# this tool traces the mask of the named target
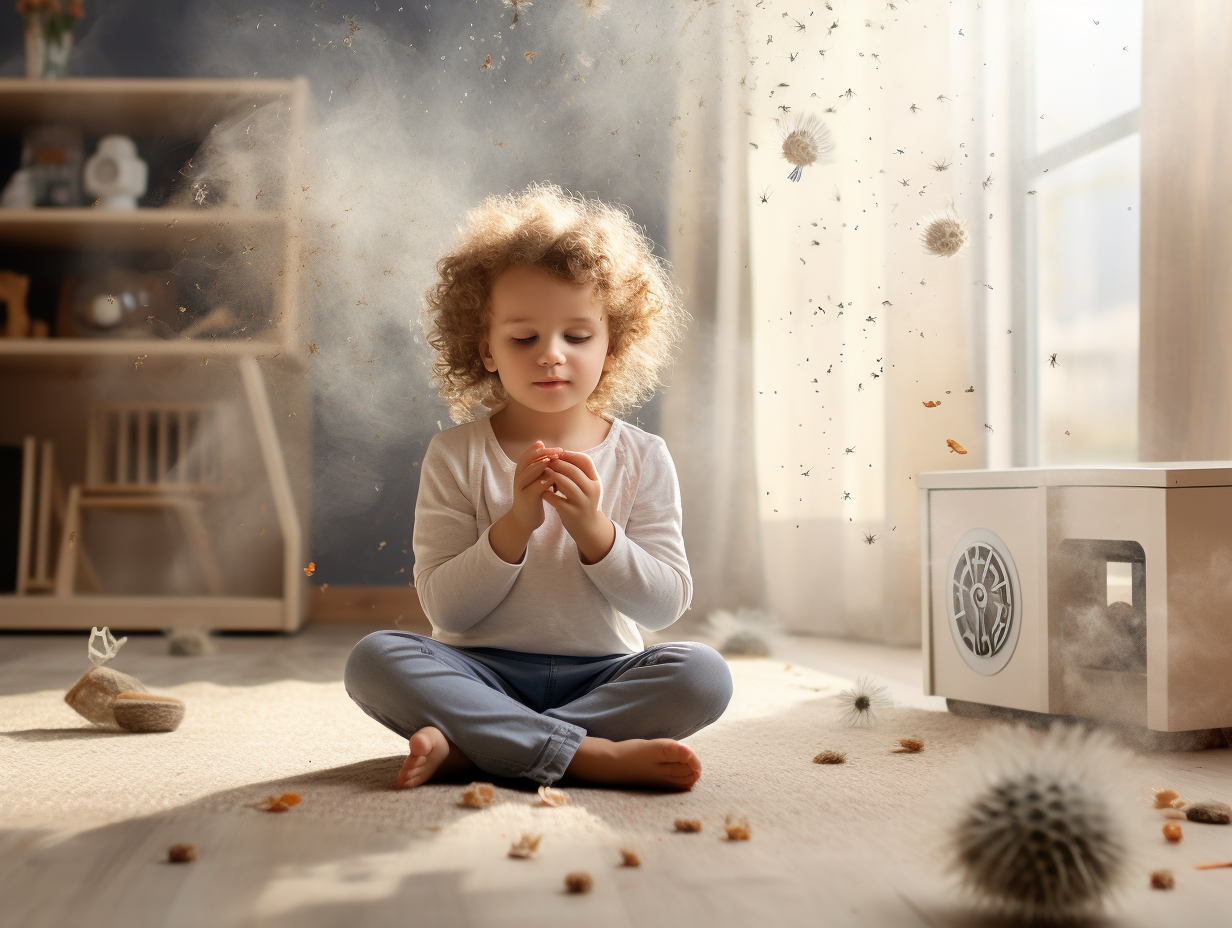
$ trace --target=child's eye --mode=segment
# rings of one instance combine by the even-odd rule
[[[579,344],[589,340],[592,336],[565,336],[567,340],[572,343]]]
[[[529,336],[524,338],[513,338],[513,342],[514,341],[520,344],[529,344],[535,341],[536,336]]]

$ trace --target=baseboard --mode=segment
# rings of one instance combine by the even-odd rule
[[[411,586],[339,586],[330,584],[312,587],[309,593],[307,621],[311,623],[338,623],[379,624],[428,633],[431,627],[419,601],[416,590]]]

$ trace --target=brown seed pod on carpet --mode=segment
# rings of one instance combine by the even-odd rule
[[[195,861],[198,857],[196,846],[191,843],[178,843],[171,846],[168,850],[168,861],[172,863],[181,863]]]
[[[302,801],[302,795],[295,793],[284,793],[280,795],[271,795],[262,800],[245,804],[248,806],[270,812],[285,812]]]
[[[842,764],[846,762],[847,753],[831,750],[826,750],[817,754],[813,759],[813,763],[818,764]]]
[[[593,879],[589,873],[579,871],[567,874],[565,878],[565,887],[567,892],[573,894],[589,893],[593,886]]]
[[[920,753],[924,748],[924,743],[921,739],[913,738],[904,738],[898,740],[900,747],[892,750],[891,753]]]
[[[675,830],[679,832],[690,833],[699,833],[702,829],[702,824],[700,820],[694,819],[675,819],[674,824]]]
[[[621,848],[619,852],[621,856],[621,866],[628,867],[637,867],[641,865],[641,861],[640,857],[635,851],[625,848]]]
[[[1164,869],[1152,872],[1150,876],[1150,884],[1151,888],[1159,890],[1172,890],[1175,886],[1175,882],[1173,874],[1171,870]]]

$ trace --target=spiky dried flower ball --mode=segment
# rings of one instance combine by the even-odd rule
[[[803,169],[817,163],[828,164],[834,161],[833,155],[835,147],[833,137],[828,127],[813,114],[808,114],[799,117],[789,118],[782,123],[782,156],[795,167],[789,175],[790,181],[798,182],[802,176]]]
[[[926,251],[932,255],[942,257],[952,257],[960,253],[968,244],[968,234],[966,221],[953,210],[947,210],[941,213],[928,216],[922,222],[924,227],[920,237]]]
[[[1022,728],[996,732],[982,743],[971,771],[957,780],[963,785],[957,822],[950,828],[953,862],[967,886],[979,899],[1008,914],[1032,920],[1061,920],[1096,910],[1124,879],[1129,852],[1121,810],[1131,805],[1115,775],[1129,765],[1128,755],[1103,731],[1088,735],[1081,729],[1056,726],[1044,737]]]
[[[860,677],[851,688],[845,690],[837,696],[844,723],[850,727],[871,727],[877,723],[877,710],[890,708],[893,704],[885,686],[875,684],[870,678]]]

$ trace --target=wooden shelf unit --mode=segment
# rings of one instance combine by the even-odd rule
[[[159,629],[179,624],[224,629],[296,631],[302,623],[305,609],[304,553],[307,518],[307,430],[311,405],[299,352],[288,351],[300,322],[296,196],[303,171],[303,134],[309,106],[307,81],[123,79],[72,79],[46,82],[0,77],[0,134],[19,134],[31,126],[56,123],[76,126],[88,137],[114,133],[202,142],[214,127],[267,104],[282,102],[288,106],[287,183],[279,209],[196,208],[144,208],[129,212],[76,208],[0,209],[0,247],[77,252],[175,251],[202,237],[238,240],[253,237],[282,256],[270,316],[277,324],[244,337],[148,338],[0,338],[0,379],[31,385],[31,399],[37,403],[35,383],[79,381],[81,403],[110,398],[104,391],[124,382],[119,372],[140,369],[173,395],[186,364],[195,368],[217,357],[214,371],[232,385],[237,405],[246,407],[254,443],[253,457],[260,459],[282,540],[279,596],[177,596],[0,594],[0,628],[87,628],[105,623],[121,629]],[[288,385],[279,397],[281,421],[276,418],[263,368],[277,371]],[[14,414],[0,407],[0,439],[20,441]],[[293,488],[292,471],[305,480]],[[77,475],[65,475],[65,483],[77,482]],[[299,415],[293,429],[284,423]]]

